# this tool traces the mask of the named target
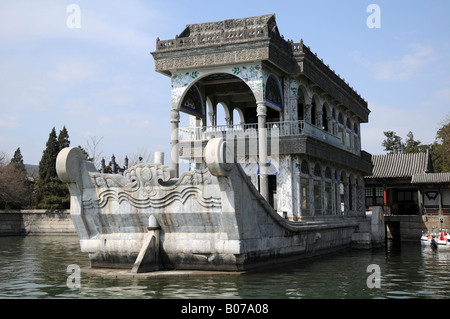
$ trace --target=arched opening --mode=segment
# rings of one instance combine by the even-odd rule
[[[232,74],[224,73],[214,73],[198,79],[196,81],[185,94],[179,107],[180,113],[186,113],[197,118],[202,120],[202,125],[204,126],[221,128],[242,122],[247,123],[257,123],[256,108],[256,99],[251,89],[243,80]],[[241,120],[239,122],[233,121],[232,109],[240,109],[240,116]],[[183,116],[179,116],[181,121]],[[208,102],[203,102],[203,99]]]
[[[324,205],[324,209],[325,215],[332,215],[333,208],[332,197],[332,174],[330,168],[327,166],[325,170],[325,192],[324,201],[325,199]]]
[[[300,168],[301,173],[306,175],[310,175],[309,168],[308,164],[306,160],[302,160]]]
[[[345,172],[340,173],[339,186],[338,184],[339,192],[339,199],[340,207],[339,212],[340,210],[341,214],[345,214],[345,212],[349,208],[345,206],[349,204],[347,203],[348,189],[348,180],[347,176]]]
[[[341,112],[339,112],[338,117],[338,122],[339,124],[344,125],[344,118]]]
[[[345,142],[344,124],[344,118],[341,112],[339,112],[338,117],[338,137],[341,141],[341,144],[344,144]]]
[[[280,110],[283,108],[283,103],[281,91],[279,84],[276,78],[272,75],[270,75],[267,80],[266,82],[265,89],[265,100],[273,104]]]
[[[303,90],[303,89],[300,85],[298,89],[298,90],[297,111],[297,115],[298,121],[304,121],[305,119],[305,109],[304,111],[305,96]]]
[[[311,123],[312,125],[316,125],[316,104],[314,100],[312,101],[311,114]]]
[[[354,184],[353,180],[354,182],[353,176],[349,176],[348,181],[348,192],[349,194],[348,198],[349,206],[349,210],[352,211],[354,207],[354,189],[353,191]]]
[[[322,214],[322,171],[320,166],[317,162],[314,167],[314,179],[313,183],[314,201],[315,216],[323,215]]]
[[[346,146],[351,148],[352,146],[352,126],[350,118],[347,118],[346,124],[345,137],[345,144]]]
[[[355,128],[353,129],[355,134],[358,135],[359,133],[357,122],[356,124],[355,122],[353,127]]]
[[[309,187],[310,181],[310,175],[309,166],[306,160],[302,160],[300,166],[300,215],[303,216],[309,216],[311,215],[310,210],[310,185]]]
[[[227,124],[228,126],[227,120],[227,118],[229,122],[228,108],[226,104],[222,102],[216,105],[216,126],[220,128],[224,128]]]
[[[324,103],[322,110],[322,129],[328,132],[329,132],[328,118],[328,114],[327,109]]]
[[[233,111],[232,119],[233,123],[234,126],[239,125],[245,124],[244,123],[244,117],[242,112],[239,108],[235,108]]]

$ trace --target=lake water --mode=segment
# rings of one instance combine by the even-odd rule
[[[81,267],[90,267],[86,254],[80,251],[78,238],[74,236],[37,236],[15,237],[0,237],[0,299],[13,298],[68,298],[85,299],[136,298],[169,299],[173,298],[234,299],[288,299],[292,298],[319,299],[426,298],[448,298],[450,290],[450,252],[434,251],[417,243],[390,243],[384,248],[370,251],[360,250],[350,250],[323,257],[318,257],[260,272],[237,275],[207,275],[199,277],[151,278],[143,279],[139,278],[117,279],[82,273],[79,288],[69,288],[67,279],[71,273],[67,271],[68,265],[75,264]],[[368,278],[379,274],[379,287],[368,288]],[[379,273],[374,273],[368,265],[379,267]],[[370,279],[369,285],[376,282]]]

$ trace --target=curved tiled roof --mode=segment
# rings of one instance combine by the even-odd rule
[[[419,184],[423,183],[427,184],[438,183],[450,183],[450,173],[425,173],[421,174],[414,174],[412,177],[411,183]]]
[[[428,153],[410,153],[406,154],[396,154],[376,155],[372,155],[372,162],[373,166],[372,175],[366,177],[371,178],[392,178],[411,177],[415,174],[425,173],[430,170],[430,162]]]

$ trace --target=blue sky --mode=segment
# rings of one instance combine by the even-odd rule
[[[20,146],[26,164],[39,164],[50,131],[54,126],[58,133],[65,124],[68,129],[72,146],[85,146],[91,137],[102,138],[99,148],[107,160],[114,153],[120,162],[127,155],[165,151],[168,157],[170,146],[170,79],[154,71],[154,61],[149,52],[154,51],[156,39],[172,39],[183,30],[186,24],[215,21],[275,13],[279,30],[286,38],[298,43],[301,39],[368,101],[371,112],[368,123],[361,126],[362,148],[373,154],[383,154],[381,143],[384,138],[383,131],[392,130],[405,139],[410,130],[422,143],[432,143],[442,120],[450,111],[450,0],[420,1],[369,1],[357,0],[335,1],[188,1],[127,1],[1,0],[0,5],[0,150],[11,155]],[[370,14],[365,10],[372,2],[380,7],[381,28],[367,28],[366,21]],[[68,28],[66,21],[70,14],[66,8],[73,3],[80,7],[80,28]]]

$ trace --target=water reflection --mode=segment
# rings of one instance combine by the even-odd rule
[[[450,277],[448,271],[450,263],[450,252],[436,251],[414,243],[390,243],[387,247],[371,251],[351,250],[265,270],[241,275],[211,275],[199,277],[153,278],[146,279],[128,278],[111,278],[82,273],[81,288],[68,288],[66,283],[68,277],[67,266],[71,264],[88,267],[89,263],[86,254],[80,252],[78,238],[74,236],[65,237],[55,236],[31,236],[27,237],[0,237],[0,298],[89,298],[93,299],[120,298],[184,298],[189,299],[202,298],[215,299],[252,298],[256,299],[263,298],[289,299],[304,298],[360,299],[365,298],[447,298],[450,287]],[[369,288],[366,281],[371,273],[366,268],[372,264],[380,265],[380,288]]]

